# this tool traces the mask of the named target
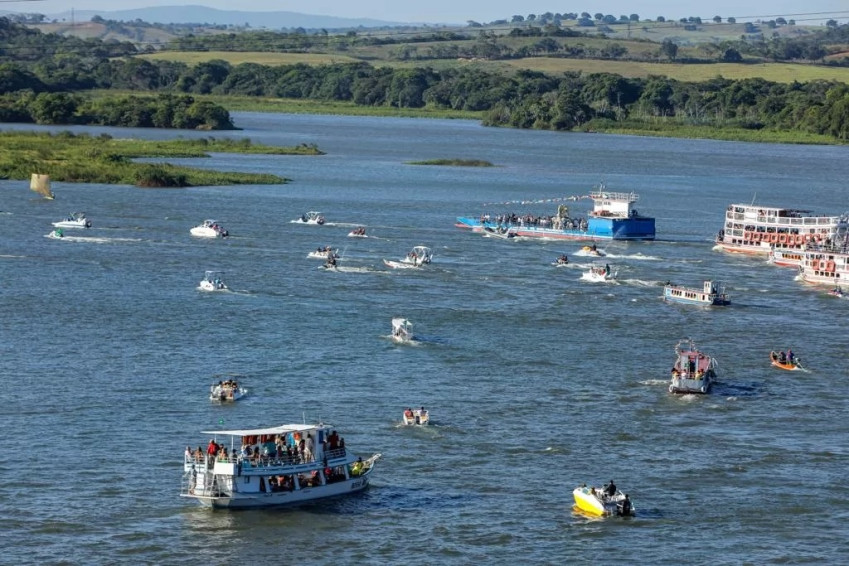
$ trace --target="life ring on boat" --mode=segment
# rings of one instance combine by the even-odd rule
[[[795,237],[795,244],[800,246],[804,244],[805,243],[805,239],[803,235],[799,234],[798,233]]]
[[[784,233],[778,235],[778,243],[787,245],[788,241],[788,235]]]
[[[769,235],[769,242],[772,243],[777,243],[778,241],[778,235],[777,233],[773,233]]]
[[[834,261],[829,260],[826,264],[824,270],[827,272],[834,272],[836,268],[836,265]]]
[[[759,242],[761,238],[761,234],[757,232],[753,232],[751,236],[752,243],[753,242]]]
[[[745,231],[744,234],[744,238],[743,236],[744,241],[751,241],[753,236],[753,233],[750,231]]]
[[[816,233],[812,235],[812,239],[818,242],[819,242],[822,240],[822,236],[818,233]]]

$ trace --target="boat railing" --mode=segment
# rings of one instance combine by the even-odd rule
[[[630,202],[635,202],[639,199],[639,195],[633,192],[628,193],[624,192],[614,192],[598,190],[594,191],[591,191],[590,196],[593,199],[599,199],[616,200]]]

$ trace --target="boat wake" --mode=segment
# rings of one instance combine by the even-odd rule
[[[665,282],[647,280],[635,279],[625,279],[619,281],[624,284],[642,287],[649,287],[664,286]]]
[[[638,382],[642,385],[652,386],[663,385],[667,385],[669,382],[669,380],[655,379],[647,379],[649,380],[645,380]]]
[[[371,268],[372,267],[361,267],[339,266],[329,268],[325,266],[319,266],[318,269],[324,270],[329,272],[352,273],[382,273],[385,271]]]
[[[101,244],[132,242],[141,242],[145,239],[137,238],[112,238],[96,237],[74,236],[64,236],[60,238],[56,238],[50,235],[43,236],[46,238],[70,242],[79,242]]]
[[[622,255],[616,254],[607,254],[606,258],[619,259],[626,259],[646,261],[659,261],[663,259],[655,256],[645,255],[639,253],[636,254],[626,254]]]

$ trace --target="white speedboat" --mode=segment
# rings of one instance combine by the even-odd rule
[[[428,247],[422,245],[414,247],[405,257],[398,261],[384,259],[384,264],[388,267],[395,269],[402,269],[419,268],[432,262],[432,250]]]
[[[239,385],[237,381],[229,378],[228,380],[220,381],[210,387],[210,400],[214,402],[233,402],[240,399],[246,395],[248,391]]]
[[[196,452],[187,447],[184,457],[184,471],[180,495],[197,500],[204,506],[216,508],[255,508],[300,504],[332,497],[351,494],[364,490],[369,484],[375,465],[381,454],[377,453],[364,460],[345,447],[344,441],[332,426],[322,423],[312,424],[294,424],[263,428],[215,431],[208,431],[201,433],[213,437],[204,452],[199,446]]]
[[[75,212],[70,214],[64,219],[60,221],[51,223],[53,226],[59,228],[90,228],[92,224],[90,220],[87,219],[84,212]]]
[[[315,211],[308,211],[299,218],[292,220],[291,223],[310,225],[322,225],[325,223],[325,219],[323,215],[319,212]]]
[[[577,487],[573,490],[573,496],[576,508],[587,514],[600,517],[609,516],[636,516],[636,510],[628,495],[621,493],[612,482],[603,488],[588,487],[585,485]]]
[[[569,260],[567,255],[565,254],[560,254],[562,255],[558,256],[554,262],[552,262],[552,265],[557,266],[565,266],[569,264]]]
[[[55,228],[55,229],[45,236],[45,237],[53,239],[60,239],[64,237],[63,229],[59,228]]]
[[[366,234],[366,227],[359,227],[354,229],[348,233],[348,237],[357,238],[369,238]]]
[[[676,360],[671,371],[671,381],[668,389],[670,393],[687,394],[703,394],[708,393],[716,379],[716,373],[717,363],[715,359],[699,350],[691,339],[685,339],[678,342],[675,349],[676,355]]]
[[[204,277],[199,284],[199,289],[205,291],[225,291],[229,289],[227,285],[223,281],[221,272],[213,271],[206,271]]]
[[[413,332],[413,325],[408,319],[402,318],[392,318],[392,339],[397,342],[402,343],[409,342],[414,339]]]
[[[212,238],[221,238],[229,236],[229,232],[222,227],[216,220],[208,219],[202,222],[201,224],[190,229],[190,234],[195,237]]]
[[[604,266],[594,266],[590,268],[590,270],[582,274],[582,279],[593,282],[607,282],[615,280],[617,275],[616,271],[612,270],[608,263]]]
[[[429,424],[429,413],[423,406],[419,409],[415,409],[407,408],[403,414],[403,421],[405,425],[411,425],[424,426]]]
[[[511,239],[516,237],[515,231],[501,226],[495,227],[483,226],[483,235],[486,237],[492,237],[504,239]]]
[[[332,257],[333,259],[337,259],[340,257],[338,253],[338,249],[334,249],[329,246],[321,246],[315,250],[308,253],[307,258],[314,259],[327,260]]]

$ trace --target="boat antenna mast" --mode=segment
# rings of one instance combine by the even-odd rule
[[[753,197],[751,205],[754,205],[756,200],[756,191],[753,195]]]

